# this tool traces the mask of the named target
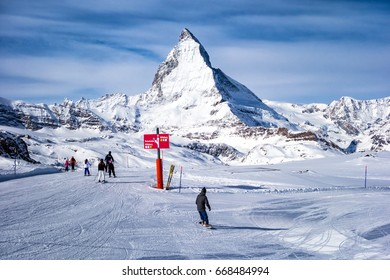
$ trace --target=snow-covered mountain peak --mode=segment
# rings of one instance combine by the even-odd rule
[[[361,124],[365,127],[377,122],[382,121],[387,121],[390,117],[390,98],[385,98],[377,100],[357,100],[350,97],[343,97],[337,101],[333,101],[329,106],[328,110],[328,114],[329,118],[334,119],[341,119],[352,122]]]
[[[197,83],[199,85],[207,83],[207,86],[213,83],[211,65],[208,54],[199,41],[189,30],[184,29],[181,34],[178,44],[171,50],[166,59],[159,67],[155,75],[151,90],[157,93],[158,97],[164,94],[166,97],[169,92],[175,94],[184,90],[189,91],[188,87],[185,85]]]
[[[198,41],[196,37],[186,28],[184,28],[181,33],[180,36],[180,41],[191,40]]]
[[[178,116],[186,121],[176,125],[190,127],[195,125],[199,127],[212,124],[220,127],[226,126],[230,127],[241,124],[249,126],[280,127],[294,128],[287,120],[263,103],[256,95],[243,85],[228,76],[219,69],[212,67],[210,61],[208,53],[200,42],[187,28],[181,32],[178,44],[171,50],[166,59],[159,67],[154,79],[152,86],[145,94],[141,95],[137,104],[143,108],[158,107],[158,111],[165,111],[164,115],[159,117],[158,126],[170,126]],[[155,120],[149,120],[144,123],[156,123]]]
[[[188,29],[185,29],[181,32],[179,42],[176,47],[172,50],[170,54],[176,57],[184,63],[186,61],[191,63],[195,60],[199,59],[199,61],[203,61],[205,63],[211,68],[211,65],[208,53],[200,42]]]

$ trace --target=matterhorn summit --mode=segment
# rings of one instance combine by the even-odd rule
[[[294,127],[288,120],[266,105],[252,92],[243,85],[229,77],[220,70],[212,67],[208,53],[200,42],[188,29],[184,29],[181,34],[177,45],[171,50],[166,59],[159,67],[154,79],[152,86],[145,94],[141,95],[137,105],[141,108],[149,110],[153,107],[157,111],[164,112],[156,119],[151,119],[149,114],[141,114],[141,123],[146,125],[152,123],[161,127],[191,127],[195,128],[206,127],[210,131],[228,127],[236,127],[240,125],[270,127],[285,127],[290,129]]]

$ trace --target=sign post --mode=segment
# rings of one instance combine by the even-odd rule
[[[157,149],[156,169],[157,183],[157,188],[159,189],[163,189],[163,168],[160,149],[164,149],[169,148],[169,134],[160,134],[159,132],[159,128],[156,129],[156,134],[145,134],[144,137],[144,148],[147,149]]]
[[[156,129],[157,148],[157,153],[156,166],[157,184],[157,188],[159,189],[163,189],[163,174],[162,170],[163,170],[162,162],[160,150],[160,141],[159,128]]]

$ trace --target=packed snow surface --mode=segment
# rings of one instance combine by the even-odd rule
[[[195,165],[184,164],[180,189],[180,162],[173,162],[176,166],[171,190],[159,190],[153,187],[155,180],[155,171],[153,167],[117,166],[117,178],[108,178],[105,184],[96,182],[96,165],[92,169],[92,176],[85,177],[82,168],[72,172],[42,174],[0,182],[0,259],[208,259],[390,259],[390,172],[390,154],[385,152],[377,154],[358,154],[274,165],[252,166]],[[209,214],[210,223],[214,225],[214,231],[204,228],[198,224],[199,218],[194,200],[202,187],[206,187],[212,210]],[[164,174],[166,178],[171,161],[164,163]],[[365,188],[364,172],[367,165],[367,182]]]

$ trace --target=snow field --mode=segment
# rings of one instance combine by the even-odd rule
[[[152,187],[155,181],[155,168],[116,168],[117,178],[107,178],[108,182],[104,184],[95,182],[95,169],[92,176],[84,177],[82,168],[74,172],[41,175],[0,182],[0,259],[210,259],[390,259],[390,227],[389,220],[390,178],[386,170],[390,157],[385,153],[371,157],[342,157],[336,162],[332,158],[268,166],[222,166],[206,167],[185,165],[180,192],[178,166],[173,178],[171,191],[159,190]],[[207,213],[216,230],[208,230],[198,225],[199,218],[194,199],[204,185],[213,211]],[[368,188],[364,189],[361,166],[370,165]],[[166,161],[163,175],[167,176],[169,165]]]

